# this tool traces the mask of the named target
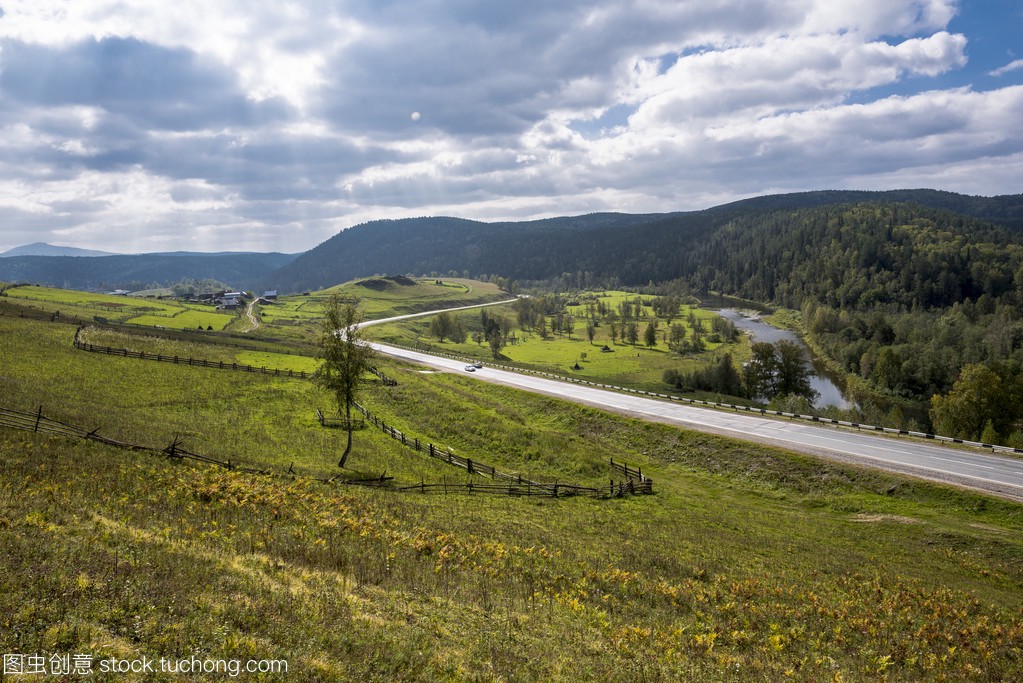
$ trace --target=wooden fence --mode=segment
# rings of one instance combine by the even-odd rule
[[[0,407],[0,426],[35,433],[87,440],[119,448],[182,460],[191,460],[240,472],[269,476],[279,476],[293,479],[299,476],[291,465],[286,471],[270,467],[255,467],[224,459],[198,453],[184,448],[178,438],[163,448],[128,443],[99,434],[99,427],[91,430],[69,424],[44,415],[41,405],[36,412],[26,412]],[[495,494],[517,496],[534,496],[557,497],[584,495],[610,497],[642,492],[627,482],[615,485],[613,481],[607,493],[591,488],[558,483],[551,484],[535,482],[512,475],[506,475],[493,473],[509,480],[509,484],[483,484],[476,482],[455,483],[447,482],[394,486],[394,478],[382,474],[377,477],[347,479],[336,476],[328,478],[320,477],[304,477],[310,480],[333,485],[351,485],[384,488],[397,492]],[[473,473],[482,473],[486,466],[477,471],[474,464]]]
[[[92,344],[83,342],[79,338],[80,330],[75,333],[74,344],[75,348],[86,351],[130,358],[134,358],[210,368],[259,373],[268,375],[294,377],[304,379],[311,377],[313,373],[275,368],[258,367],[239,364],[235,362],[215,361],[204,359],[148,353],[143,351],[132,351],[125,348],[117,348]]]
[[[388,376],[377,368],[374,366],[369,368],[369,371],[380,379],[382,383],[386,386],[397,386],[398,382],[395,379]]]
[[[29,413],[0,407],[0,426],[36,433],[88,440],[115,447],[180,460],[191,460],[221,467],[235,471],[268,476],[279,476],[293,479],[299,477],[291,465],[285,470],[268,466],[256,467],[226,459],[200,454],[182,447],[180,440],[176,438],[168,446],[161,448],[128,443],[98,434],[99,427],[91,431],[45,416],[41,405],[35,413]],[[394,478],[382,474],[376,477],[353,479],[344,479],[339,476],[329,477],[302,477],[311,480],[326,484],[380,487],[391,487]]]
[[[637,481],[628,468],[619,469],[611,458],[611,467],[629,477],[626,481],[616,483],[612,478],[607,489],[554,482],[540,482],[524,478],[519,474],[503,473],[489,465],[456,455],[449,449],[442,449],[417,437],[411,437],[373,415],[360,404],[354,403],[356,408],[366,419],[352,426],[362,428],[369,422],[411,449],[465,470],[469,475],[481,475],[509,482],[504,485],[465,485],[466,492],[501,493],[512,495],[546,495],[556,497],[571,495],[585,495],[599,497],[618,497],[630,494],[653,494],[653,481],[639,473]],[[185,364],[193,366],[251,372],[305,379],[313,373],[252,366],[225,362],[148,353],[81,342],[78,328],[73,342],[76,349],[116,356]],[[315,414],[322,427],[347,427],[347,420],[340,416],[326,416],[318,407]],[[410,486],[398,489],[426,492],[428,486],[447,492],[464,489],[456,485],[445,483],[427,485],[422,483],[418,486]],[[374,372],[386,385],[389,378],[378,372]],[[390,384],[398,384],[393,379]]]
[[[609,461],[610,466],[613,470],[625,475],[628,478],[626,484],[628,488],[628,493],[642,493],[647,494],[652,493],[653,480],[642,474],[641,468],[632,468],[624,463],[616,463],[612,457]]]
[[[160,448],[129,443],[101,435],[98,427],[91,431],[45,416],[41,405],[35,413],[28,413],[0,407],[0,426],[44,434],[84,439],[120,448],[165,455],[170,458],[189,459],[216,465],[239,471],[265,474],[270,473],[268,469],[243,466],[228,459],[224,460],[196,453],[183,448],[177,437],[168,447]]]
[[[348,422],[346,417],[338,415],[329,416],[324,414],[318,407],[316,410],[317,418],[321,426],[335,428],[347,428]],[[353,429],[360,429],[365,428],[366,424],[364,420],[352,420],[352,425]]]
[[[572,383],[688,404],[748,413],[772,416],[897,435],[902,435],[989,450],[993,453],[1011,453],[1023,455],[1023,448],[978,442],[930,433],[926,433],[841,420],[813,415],[805,415],[772,410],[758,407],[709,401],[631,388],[620,387],[554,373],[491,363],[494,368],[555,379]],[[6,304],[0,307],[0,315],[83,325],[88,322],[74,317],[58,316],[49,312]],[[476,360],[435,351],[428,343],[414,347],[395,345],[400,348],[471,362]],[[279,375],[288,372],[290,376],[302,376],[291,371],[258,369],[247,366],[237,366],[230,368]],[[192,330],[176,330],[169,328],[149,327],[165,333],[188,333]],[[242,335],[237,335],[220,332],[207,333],[211,335],[246,338]],[[100,324],[119,325],[125,324],[102,320],[97,320]],[[17,314],[4,310],[7,306],[20,310]],[[229,369],[227,364],[205,366]],[[122,355],[119,349],[114,349],[114,355]],[[266,338],[267,341],[280,341],[273,338]],[[255,348],[237,344],[241,348]],[[216,343],[226,343],[218,339]],[[151,358],[151,354],[142,356]]]
[[[60,314],[59,311],[53,312],[35,308],[15,305],[5,301],[0,303],[0,315],[7,317],[13,317],[41,321],[56,322],[60,322],[68,324],[83,325],[89,322],[77,317]]]
[[[431,443],[422,442],[418,437],[411,437],[372,414],[359,403],[353,404],[365,417],[366,422],[378,428],[407,447],[453,466],[465,469],[468,474],[486,476],[508,482],[504,484],[487,484],[469,483],[463,486],[455,486],[448,484],[424,484],[406,487],[401,490],[428,492],[452,492],[456,490],[481,493],[496,492],[512,495],[542,495],[554,497],[580,495],[599,497],[618,497],[630,494],[653,494],[653,480],[643,475],[640,470],[634,470],[610,460],[612,468],[626,475],[628,479],[622,483],[610,479],[608,489],[555,482],[539,482],[525,478],[520,474],[505,473],[477,460],[457,455],[447,448],[440,448]],[[318,416],[323,414],[317,409]]]

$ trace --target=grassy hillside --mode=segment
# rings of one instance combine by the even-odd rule
[[[359,300],[360,312],[369,320],[392,316],[453,307],[465,306],[509,299],[510,295],[492,283],[456,278],[408,278],[404,276],[377,276],[349,282],[321,290],[279,297],[275,302],[258,306],[258,313],[264,326],[255,331],[256,335],[302,340],[312,343],[316,338],[318,321],[322,316],[323,304],[332,293]]]
[[[641,466],[656,482],[654,496],[608,500],[426,495],[321,484],[308,479],[251,475],[68,439],[0,428],[0,649],[9,654],[90,653],[99,657],[197,657],[287,661],[288,676],[265,675],[263,680],[880,680],[1018,680],[1023,674],[1023,518],[1020,506],[972,494],[621,417],[448,374],[384,362],[398,386],[368,383],[363,402],[398,427],[499,467],[562,480],[607,481],[606,456]],[[6,407],[35,411],[133,443],[162,446],[178,437],[193,451],[319,476],[331,473],[342,435],[320,427],[312,413],[327,400],[310,382],[93,354],[72,349],[73,326],[0,317],[0,394]],[[359,430],[348,476],[386,472],[402,483],[465,476],[410,451],[376,429]],[[195,345],[196,355],[226,353]]]
[[[59,312],[66,316],[87,320],[96,317],[133,325],[154,326],[182,330],[192,330],[198,327],[222,330],[232,325],[238,318],[237,311],[218,311],[214,305],[188,304],[173,300],[107,294],[29,285],[23,285],[4,289],[2,304],[25,307],[52,314]]]

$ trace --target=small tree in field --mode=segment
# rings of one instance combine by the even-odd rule
[[[498,334],[493,334],[488,341],[494,359],[500,359],[501,351],[505,344],[505,339]]]
[[[654,322],[649,322],[645,329],[644,338],[646,346],[651,348],[657,345],[657,341],[656,326]]]
[[[335,396],[339,414],[343,412],[346,419],[347,445],[337,466],[344,467],[352,449],[353,429],[351,410],[356,394],[373,354],[371,347],[361,342],[361,333],[359,327],[363,319],[356,303],[345,300],[335,292],[326,304],[319,345],[323,362],[315,375],[316,381]]]

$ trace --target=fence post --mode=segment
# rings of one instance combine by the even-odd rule
[[[37,414],[34,428],[33,432],[38,432],[39,426],[41,420],[42,414],[42,405],[40,405]]]

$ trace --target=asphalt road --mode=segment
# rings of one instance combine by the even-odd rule
[[[1018,500],[1023,501],[1023,460],[977,452],[968,449],[941,445],[908,437],[888,437],[849,429],[820,426],[793,420],[776,419],[681,404],[486,367],[471,373],[466,372],[464,362],[381,344],[373,343],[373,347],[381,353],[437,369],[458,372],[482,381],[489,381],[524,390],[553,396],[591,406],[640,418],[775,446],[836,460],[869,466],[931,480],[963,486]]]

